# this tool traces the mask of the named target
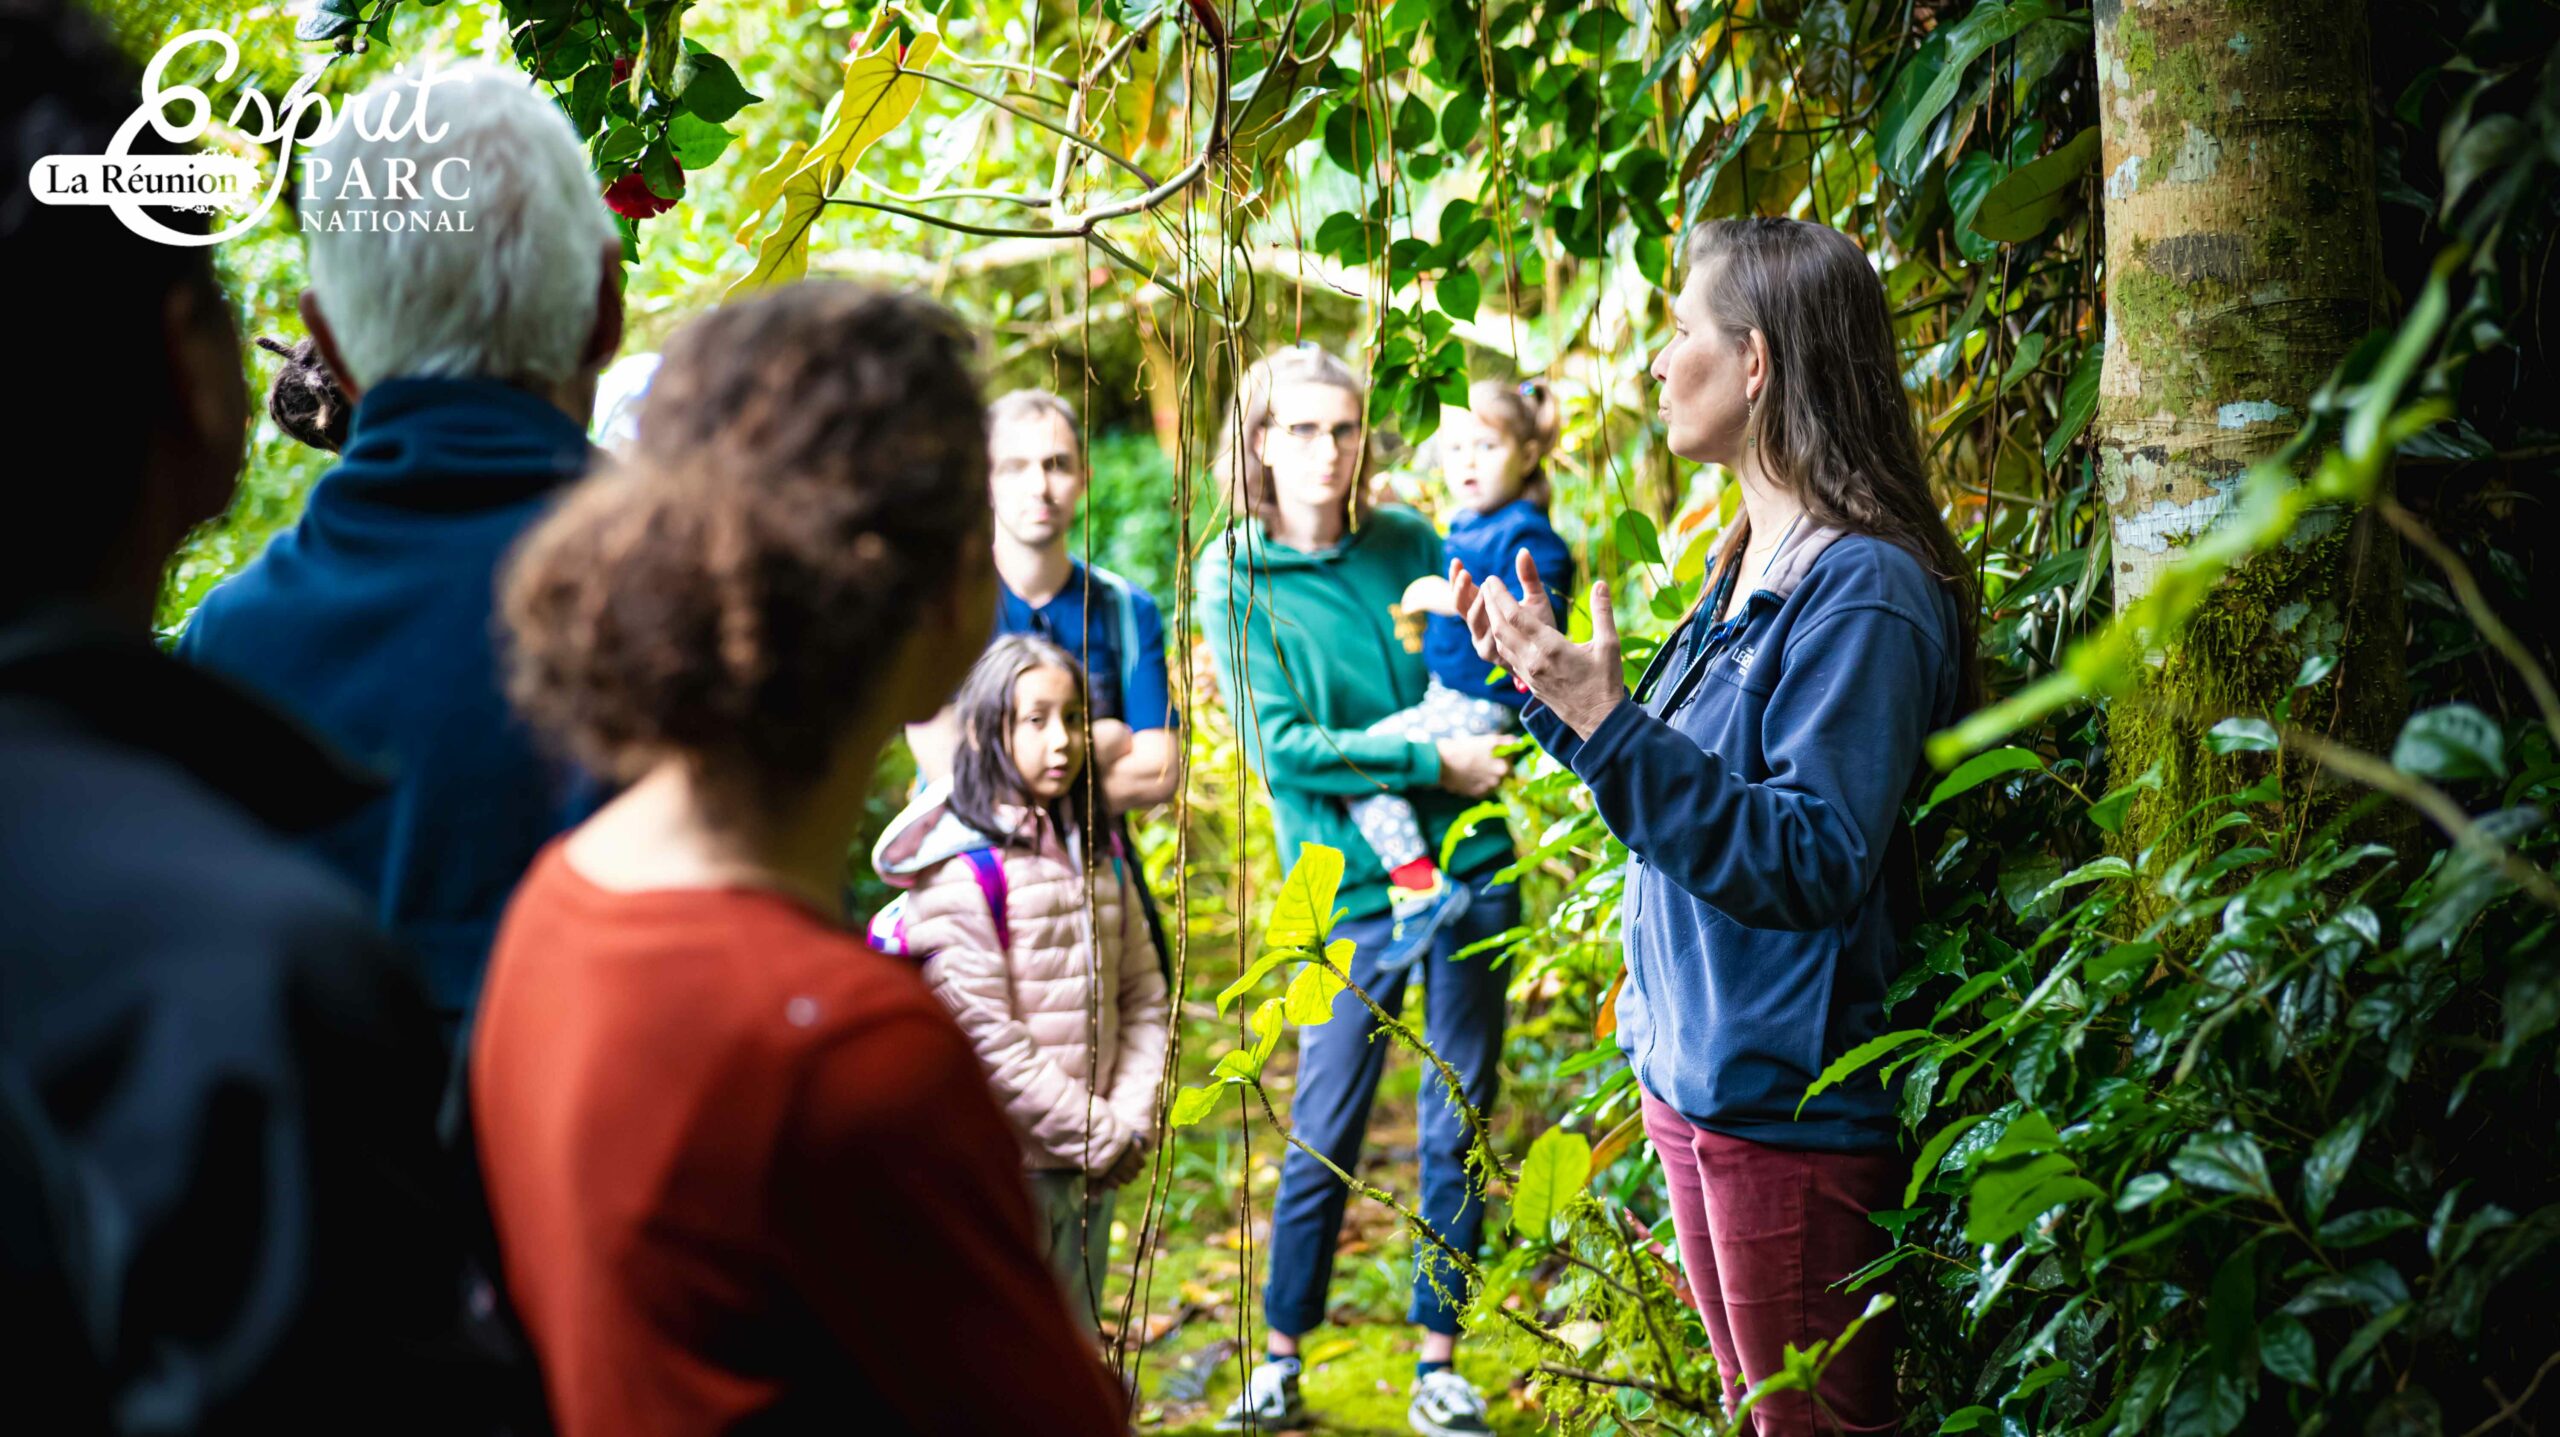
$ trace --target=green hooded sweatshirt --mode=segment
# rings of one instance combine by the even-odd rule
[[[1421,700],[1428,684],[1419,623],[1398,626],[1396,605],[1413,579],[1446,571],[1441,538],[1428,521],[1407,507],[1381,507],[1332,551],[1312,555],[1271,540],[1260,521],[1247,521],[1211,540],[1198,566],[1197,615],[1248,764],[1271,790],[1276,834],[1286,864],[1309,842],[1331,845],[1346,855],[1339,905],[1355,918],[1383,912],[1390,901],[1387,874],[1350,819],[1349,802],[1388,789],[1407,793],[1436,852],[1451,822],[1472,804],[1438,787],[1441,768],[1435,745],[1364,732],[1368,726]],[[1470,876],[1512,856],[1510,836],[1500,821],[1485,821],[1457,846],[1450,872]]]

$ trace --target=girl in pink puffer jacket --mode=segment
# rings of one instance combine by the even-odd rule
[[[1127,855],[1116,850],[1086,755],[1085,681],[1080,666],[1062,648],[1034,636],[999,637],[971,672],[954,703],[960,734],[949,781],[926,788],[893,823],[874,852],[875,869],[908,892],[872,924],[875,944],[926,959],[925,975],[973,1043],[1020,1142],[1054,1263],[1079,1319],[1096,1326],[1118,1187],[1142,1175],[1153,1142],[1167,1049],[1168,997]],[[1101,852],[1087,852],[1087,822],[1107,837]]]

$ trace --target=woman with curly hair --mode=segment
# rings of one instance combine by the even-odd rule
[[[981,403],[957,320],[930,301],[816,283],[785,289],[698,318],[670,343],[623,466],[584,481],[527,540],[503,586],[516,704],[584,763],[627,784],[620,797],[542,853],[507,911],[492,960],[472,1055],[472,1105],[505,1272],[565,1437],[762,1430],[1119,1432],[1124,1418],[1044,1262],[1015,1144],[968,1041],[915,969],[857,941],[836,918],[844,858],[886,737],[939,709],[984,642],[993,603]]]

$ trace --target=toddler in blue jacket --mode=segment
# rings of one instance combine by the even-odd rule
[[[1467,410],[1446,409],[1437,442],[1453,511],[1445,552],[1479,580],[1501,579],[1520,597],[1514,557],[1525,549],[1550,594],[1572,593],[1574,559],[1545,514],[1551,491],[1542,464],[1556,442],[1560,419],[1552,393],[1543,382],[1484,380],[1471,386]],[[1526,694],[1477,654],[1444,575],[1428,575],[1410,584],[1400,605],[1407,614],[1428,614],[1423,650],[1431,681],[1423,700],[1368,727],[1371,733],[1392,733],[1422,744],[1457,737],[1517,731]],[[1400,793],[1387,792],[1351,802],[1349,811],[1363,837],[1389,873],[1395,936],[1381,963],[1390,970],[1410,963],[1426,951],[1438,930],[1465,912],[1470,890],[1442,876],[1413,807]]]

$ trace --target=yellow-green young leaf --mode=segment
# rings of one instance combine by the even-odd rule
[[[1589,1143],[1581,1134],[1551,1127],[1531,1144],[1512,1203],[1513,1228],[1524,1236],[1540,1241],[1550,1239],[1554,1222],[1581,1192],[1591,1173],[1592,1158]]]
[[[1179,1091],[1170,1107],[1167,1119],[1171,1127],[1179,1128],[1194,1125],[1214,1110],[1219,1096],[1218,1089],[1186,1086]]]
[[[1256,986],[1276,965],[1295,954],[1298,950],[1286,947],[1272,946],[1266,948],[1243,972],[1238,978],[1219,993],[1216,1000],[1217,1011],[1223,1015],[1235,1000]]]
[[[1333,908],[1344,865],[1342,852],[1327,845],[1307,843],[1286,878],[1264,934],[1267,946],[1312,949],[1319,947],[1330,932]]]
[[[727,290],[727,296],[793,281],[806,274],[808,236],[826,200],[866,150],[902,123],[915,107],[924,82],[914,71],[922,70],[938,51],[940,36],[931,29],[920,30],[901,56],[897,36],[890,27],[875,22],[869,49],[847,60],[831,123],[779,187],[778,194],[784,203],[781,217],[762,242],[755,267]]]
[[[784,183],[805,159],[808,149],[807,141],[795,140],[785,145],[772,161],[750,178],[742,194],[742,208],[748,216],[735,233],[736,242],[743,247],[753,248],[756,243],[755,236],[766,212],[780,195]]]
[[[1285,1015],[1291,1024],[1302,1026],[1319,1025],[1330,1020],[1335,999],[1345,988],[1343,980],[1324,964],[1311,962],[1301,968],[1289,986],[1285,1000]]]
[[[1285,1010],[1282,999],[1265,999],[1256,1009],[1249,1024],[1257,1039],[1252,1050],[1254,1070],[1257,1074],[1276,1046],[1284,1027]]]

